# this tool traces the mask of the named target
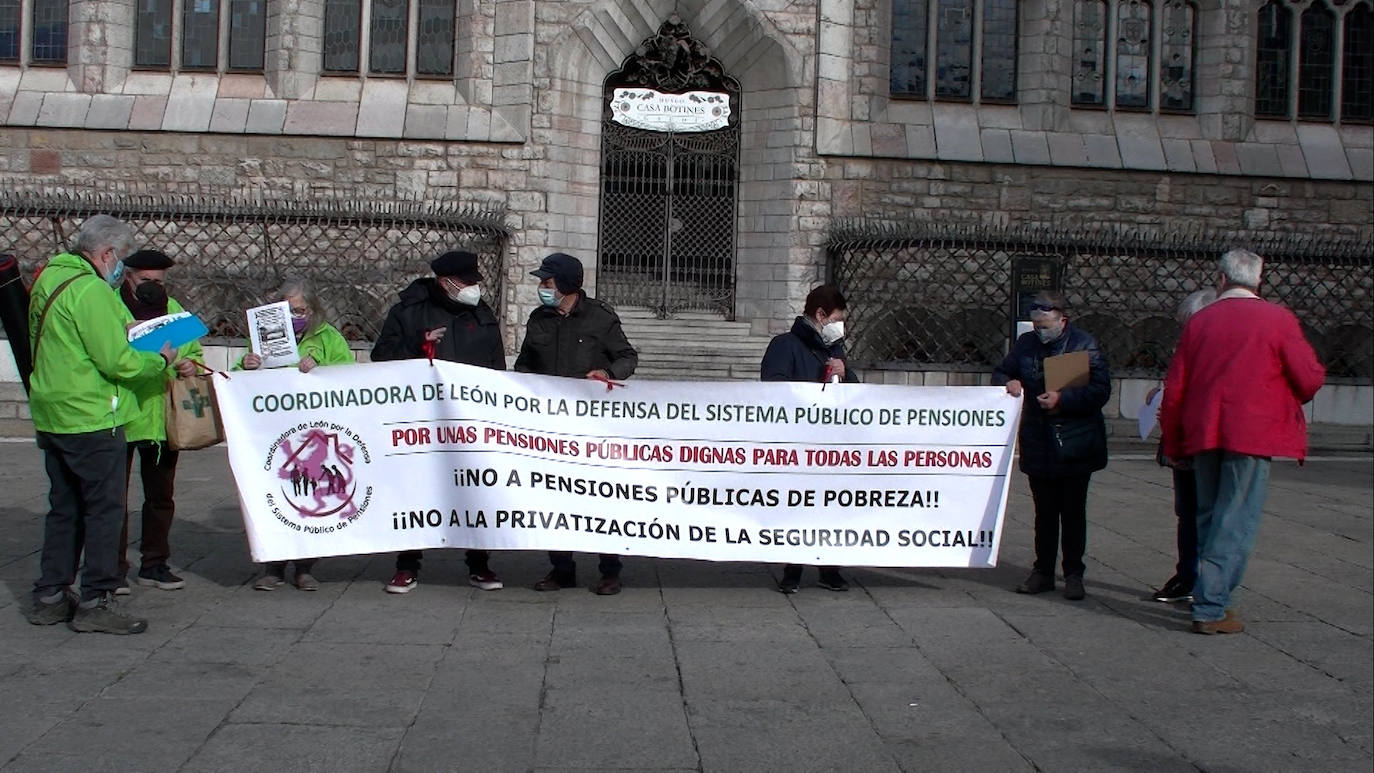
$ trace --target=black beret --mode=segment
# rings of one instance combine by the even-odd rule
[[[150,249],[141,249],[123,261],[126,268],[150,270],[165,270],[175,265],[175,261],[161,251]]]
[[[469,284],[481,282],[482,276],[478,267],[478,255],[465,251],[449,251],[430,262],[430,266],[435,275],[441,277],[454,277]]]
[[[566,295],[581,288],[584,280],[584,273],[581,261],[570,255],[563,253],[552,253],[543,259],[539,268],[530,273],[534,276],[543,279],[553,278],[555,285],[560,292]]]

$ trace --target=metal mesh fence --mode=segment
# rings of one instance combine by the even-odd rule
[[[955,370],[988,370],[1005,352],[1013,324],[1013,263],[1022,258],[1048,259],[1057,265],[1075,324],[1096,336],[1115,375],[1161,376],[1180,332],[1174,313],[1186,294],[1215,283],[1215,259],[1232,246],[1250,248],[1267,258],[1261,294],[1292,309],[1331,376],[1368,383],[1374,375],[1374,249],[1369,237],[1346,239],[1288,234],[1164,234],[1106,229],[1074,233],[1042,228],[998,229],[857,220],[838,222],[831,232],[828,245],[831,275],[849,299],[849,355],[857,364]]]
[[[364,205],[333,200],[249,200],[115,194],[77,195],[0,191],[0,252],[17,255],[27,282],[50,256],[66,248],[83,219],[98,212],[113,215],[136,227],[142,245],[162,250],[178,261],[168,278],[169,291],[208,325],[211,336],[247,337],[245,309],[266,302],[287,276],[301,276],[316,284],[330,321],[350,340],[372,340],[398,292],[415,279],[429,274],[428,262],[444,251],[463,248],[479,255],[485,299],[499,312],[503,291],[503,261],[508,234],[502,211],[408,202]]]

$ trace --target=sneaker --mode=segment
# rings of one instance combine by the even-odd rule
[[[385,591],[389,593],[398,594],[408,593],[418,585],[418,576],[416,572],[407,570],[398,570],[388,582],[385,586]]]
[[[1164,585],[1151,596],[1154,601],[1166,603],[1192,601],[1192,583],[1185,583],[1175,576],[1169,579]]]
[[[310,574],[298,571],[294,578],[294,583],[298,590],[311,592],[320,590],[320,582]]]
[[[118,584],[113,593],[118,596],[124,596],[131,595],[131,588],[126,577],[121,577]]]
[[[147,621],[119,613],[114,593],[106,593],[89,602],[84,602],[76,606],[72,619],[68,623],[68,627],[75,632],[97,632],[121,635],[138,634],[147,630]]]
[[[1235,614],[1232,610],[1226,610],[1224,618],[1219,621],[1205,621],[1193,620],[1191,628],[1192,632],[1205,635],[1242,633],[1245,629],[1245,624]]]
[[[150,585],[163,590],[175,590],[184,588],[186,584],[182,578],[172,573],[165,563],[141,569],[138,574],[137,581],[139,585]]]
[[[1033,571],[1024,581],[1015,588],[1015,592],[1023,594],[1037,594],[1054,590],[1055,586],[1055,581],[1053,575],[1045,574]]]
[[[561,575],[555,570],[550,572],[543,578],[534,584],[535,591],[555,591],[565,588],[573,587],[576,585],[575,574],[571,575]]]
[[[284,583],[284,577],[269,572],[258,579],[253,586],[255,590],[264,591],[272,591]]]
[[[478,572],[472,572],[469,576],[469,583],[474,587],[487,591],[502,589],[504,587],[503,583],[496,574],[489,569]]]
[[[818,586],[824,589],[837,592],[844,592],[849,590],[849,585],[846,580],[842,577],[838,571],[831,571],[827,572],[822,572],[818,582]]]
[[[1065,581],[1063,595],[1065,599],[1076,601],[1083,600],[1086,596],[1082,575],[1071,575],[1065,577]]]
[[[56,601],[46,602],[36,598],[33,605],[26,615],[28,621],[35,625],[50,625],[70,621],[74,615],[77,599],[70,591],[63,590]]]

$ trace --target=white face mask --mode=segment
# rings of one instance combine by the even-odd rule
[[[833,321],[824,325],[819,332],[823,344],[829,346],[840,340],[845,336],[844,325],[844,321]]]
[[[481,290],[480,285],[474,284],[464,287],[455,293],[449,293],[449,297],[454,301],[461,304],[472,306],[477,305],[481,299]]]
[[[1036,327],[1035,331],[1041,342],[1047,344],[1052,342],[1060,337],[1064,330],[1064,323],[1062,322],[1052,327]]]

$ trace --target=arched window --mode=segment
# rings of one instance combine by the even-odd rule
[[[1298,114],[1300,118],[1328,119],[1332,117],[1335,44],[1335,17],[1332,11],[1320,1],[1307,8],[1301,15],[1298,93]]]
[[[1073,78],[1072,103],[1078,105],[1103,105],[1105,101],[1105,59],[1107,22],[1106,3],[1099,0],[1081,0],[1075,3],[1074,21]]]
[[[1196,9],[1193,3],[1171,0],[1163,4],[1161,30],[1162,36],[1160,82],[1160,108],[1167,110],[1190,111],[1194,109],[1195,45],[1194,29],[1196,21]]]
[[[1151,4],[1142,0],[1124,0],[1117,3],[1117,31],[1115,57],[1115,103],[1117,107],[1136,108],[1148,108],[1150,104],[1151,30]]]
[[[1255,113],[1259,116],[1287,117],[1288,113],[1289,91],[1289,70],[1292,53],[1291,26],[1291,11],[1278,0],[1272,0],[1260,9],[1258,16],[1258,33]]]
[[[1348,12],[1344,19],[1344,35],[1341,100],[1341,120],[1368,121],[1374,118],[1374,12],[1368,3],[1359,3]]]
[[[1014,102],[1016,98],[1017,14],[1018,2],[1011,0],[892,0],[889,88],[892,96],[898,97],[970,100],[975,97],[988,102]]]
[[[894,96],[926,98],[926,57],[928,9],[926,0],[893,0],[892,13],[892,29],[890,53],[890,93]]]

